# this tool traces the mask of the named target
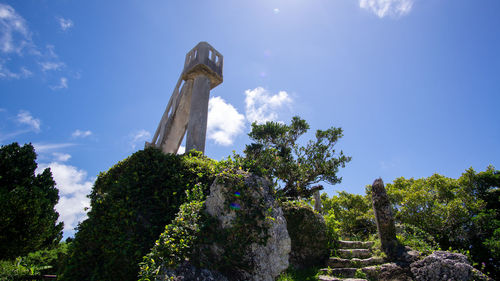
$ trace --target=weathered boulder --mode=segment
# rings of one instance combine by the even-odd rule
[[[437,281],[444,280],[442,281],[457,280],[490,280],[486,276],[472,267],[465,256],[461,254],[444,251],[437,251],[423,259],[411,264],[411,271],[413,274],[416,281]]]
[[[283,202],[282,207],[287,223],[287,227],[291,240],[291,245],[290,264],[297,268],[303,268],[320,265],[325,263],[329,256],[327,231],[325,221],[322,216],[314,211],[309,205],[295,201]]]
[[[220,273],[212,270],[198,268],[192,265],[188,262],[186,262],[174,269],[169,269],[165,267],[162,267],[160,272],[154,281],[194,281],[192,280],[201,281],[228,281],[228,279]]]
[[[286,221],[281,208],[273,197],[270,183],[264,179],[242,171],[222,173],[211,186],[210,193],[205,202],[206,211],[213,221],[207,229],[209,238],[201,247],[198,263],[219,270],[231,280],[247,280],[272,281],[289,266],[288,260],[291,247],[291,241],[287,229]]]

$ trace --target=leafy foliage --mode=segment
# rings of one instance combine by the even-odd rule
[[[477,173],[471,168],[464,172],[460,178],[454,179],[435,174],[428,178],[416,179],[397,178],[392,184],[388,184],[386,188],[395,212],[396,220],[400,222],[417,228],[434,238],[440,249],[450,249],[468,254],[474,262],[476,267],[484,266],[487,272],[494,277],[500,277],[500,243],[498,243],[500,234],[500,171],[496,170],[491,165],[486,171]]]
[[[97,179],[90,195],[92,209],[88,214],[88,219],[80,224],[71,247],[71,252],[68,263],[61,280],[136,280],[139,269],[138,265],[142,258],[149,250],[166,226],[175,217],[180,205],[186,201],[186,190],[190,190],[197,185],[206,195],[219,169],[218,163],[205,157],[199,153],[193,152],[183,155],[164,154],[155,148],[148,148],[133,154],[128,158],[120,162],[105,173],[101,173]]]
[[[159,238],[155,243],[150,253],[143,257],[143,261],[140,265],[139,281],[153,281],[160,271],[161,266],[172,268],[180,264],[185,260],[191,257],[194,246],[198,241],[200,229],[200,212],[204,201],[191,201],[181,205],[180,210],[175,219],[170,224],[165,227],[165,231],[161,234]]]
[[[290,125],[274,122],[268,122],[264,124],[252,123],[252,130],[249,135],[253,142],[245,147],[245,158],[257,167],[263,169],[268,177],[284,184],[280,189],[280,194],[290,197],[309,197],[313,192],[323,187],[312,185],[324,181],[334,184],[341,182],[341,178],[337,176],[338,170],[352,159],[344,155],[342,151],[337,154],[334,147],[338,140],[343,136],[342,129],[333,127],[324,131],[318,129],[315,135],[316,139],[308,142],[306,146],[300,146],[297,142],[299,137],[308,131],[309,127],[306,121],[296,116],[292,120]]]
[[[60,198],[49,168],[45,169],[40,175],[34,175],[37,167],[35,150],[31,144],[27,144],[21,147],[16,143],[0,147],[0,211],[0,255],[0,259],[13,259],[18,256],[25,255],[30,252],[57,245],[62,237],[63,222],[57,223],[59,214],[53,209]]]
[[[18,258],[14,260],[1,260],[0,263],[0,281],[9,281],[14,280],[23,276],[26,276],[31,274],[35,272],[31,270],[27,267],[21,264],[21,258]]]
[[[429,234],[415,226],[407,224],[401,224],[396,227],[398,231],[397,236],[398,241],[403,245],[408,246],[426,255],[430,254],[435,251],[440,250],[439,246],[432,235]]]
[[[277,281],[316,281],[321,273],[318,268],[313,267],[302,269],[296,269],[292,267],[290,267],[283,273],[277,278]]]
[[[40,250],[35,252],[29,253],[27,256],[19,257],[13,260],[8,260],[0,261],[0,280],[15,280],[27,276],[46,274],[55,274],[61,270],[67,254],[68,244],[64,242],[58,245],[58,246],[51,249]]]
[[[371,198],[369,195],[361,196],[363,195],[352,194],[342,191],[329,199],[326,193],[322,194],[321,196],[323,207],[323,213],[328,216],[334,216],[341,236],[346,239],[362,240],[366,239],[371,234],[376,233],[376,227],[371,202]],[[330,224],[334,225],[333,220]]]

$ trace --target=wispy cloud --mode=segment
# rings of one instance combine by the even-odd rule
[[[66,31],[73,27],[73,21],[69,19],[66,19],[62,17],[58,17],[56,18],[59,24],[62,31]]]
[[[209,102],[207,126],[207,134],[208,138],[214,140],[218,144],[225,146],[233,144],[235,137],[239,134],[243,132],[245,117],[236,110],[232,105],[227,103],[220,97],[212,97]]]
[[[93,134],[92,133],[90,130],[82,131],[78,129],[76,130],[72,133],[72,137],[75,138],[84,138],[89,136]]]
[[[59,80],[59,84],[54,86],[49,87],[53,90],[67,89],[68,87],[68,81],[66,77],[61,77]]]
[[[52,153],[52,154],[54,158],[54,161],[59,162],[64,162],[68,161],[71,157],[71,155],[69,154],[61,153],[57,152],[56,152]]]
[[[62,71],[67,65],[57,56],[54,46],[49,44],[45,49],[39,49],[32,39],[32,33],[29,28],[28,23],[12,6],[0,3],[0,79],[22,79],[34,76],[35,69],[42,73],[45,81],[51,71]],[[66,77],[59,78],[57,85],[49,87],[55,90],[68,87],[68,74],[65,74]],[[61,28],[69,29],[73,24],[71,20],[60,18],[59,21]]]
[[[39,132],[41,123],[40,119],[34,118],[29,111],[21,110],[18,114],[16,120],[18,123],[27,125],[33,130],[36,132]]]
[[[45,153],[47,152],[59,150],[59,149],[69,147],[77,145],[73,143],[33,143],[34,148],[37,153]]]
[[[414,0],[359,0],[359,7],[370,11],[377,15],[379,18],[383,18],[387,16],[391,16],[398,17],[408,14],[411,10],[414,4]]]
[[[86,217],[86,213],[85,208],[90,208],[90,201],[87,197],[91,190],[92,186],[92,181],[89,180],[87,176],[87,172],[79,169],[73,166],[63,164],[56,161],[49,164],[40,164],[37,170],[37,173],[41,173],[45,168],[50,168],[59,191],[60,198],[58,203],[55,208],[60,215],[59,220],[64,222],[64,232],[72,231],[77,226],[78,222],[83,221]]]
[[[131,148],[135,150],[138,144],[142,143],[142,145],[147,140],[151,138],[151,133],[143,129],[142,129],[135,132],[130,135],[129,136]]]
[[[249,122],[253,122],[262,123],[269,121],[276,121],[278,117],[278,111],[285,106],[289,106],[292,104],[292,100],[286,91],[280,91],[274,95],[267,90],[262,87],[258,87],[252,90],[245,90],[246,99],[245,97],[246,109],[246,117]]]
[[[19,71],[14,72],[9,69],[6,65],[6,64],[5,60],[0,59],[0,79],[18,79],[31,77],[33,73],[25,67],[24,66],[19,68]]]
[[[43,71],[60,70],[63,66],[64,68],[64,63],[60,62],[54,62],[48,61],[46,62],[41,62],[39,63],[42,70]]]
[[[4,4],[0,4],[0,51],[4,53],[16,53],[21,54],[24,48],[32,45],[31,34],[23,17],[16,13],[16,12],[11,6]]]

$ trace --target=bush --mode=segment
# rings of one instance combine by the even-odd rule
[[[406,224],[397,225],[397,239],[402,245],[407,246],[424,254],[424,255],[428,255],[435,251],[440,250],[439,246],[433,237],[428,233],[422,230],[415,226]]]
[[[361,240],[366,240],[372,234],[377,233],[371,200],[371,195],[368,194],[364,196],[356,194],[352,194],[342,191],[328,199],[328,195],[324,192],[321,196],[323,207],[323,215],[329,215],[332,211],[338,224],[338,227],[340,234],[344,239]]]
[[[51,274],[56,274],[63,269],[64,262],[67,256],[68,243],[63,242],[53,249],[40,250],[29,254],[23,257],[19,257],[14,260],[6,260],[0,261],[0,280],[15,280],[15,279],[30,275]]]
[[[178,214],[171,224],[167,225],[152,249],[143,259],[143,261],[140,265],[139,280],[144,281],[155,280],[162,266],[169,268],[173,268],[179,265],[191,256],[193,248],[199,237],[200,227],[199,222],[201,217],[200,212],[204,201],[192,201],[182,205]]]
[[[67,258],[68,254],[68,248],[70,243],[63,242],[59,244],[56,248],[42,250],[31,253],[24,257],[22,257],[22,263],[30,268],[33,267],[38,268],[41,273],[46,274],[59,274],[64,268],[64,264]]]
[[[304,268],[323,264],[329,256],[329,242],[331,241],[328,236],[328,231],[325,221],[322,216],[314,211],[310,205],[302,201],[284,201],[281,206],[287,222],[287,229],[292,243],[292,247],[290,255],[290,265],[296,268]]]
[[[21,258],[17,258],[17,259],[12,261],[10,260],[4,260],[0,261],[0,281],[9,281],[14,280],[19,277],[29,275],[32,273],[29,268],[26,267],[21,264]]]
[[[69,261],[60,280],[136,280],[142,258],[150,249],[165,227],[175,217],[180,205],[186,201],[186,191],[196,186],[202,189],[204,193],[208,193],[219,167],[216,161],[207,158],[198,153],[190,153],[183,155],[164,154],[160,150],[153,148],[149,148],[137,152],[128,158],[118,163],[108,171],[99,175],[89,196],[91,200],[91,210],[88,214],[88,219],[80,224],[71,247]]]

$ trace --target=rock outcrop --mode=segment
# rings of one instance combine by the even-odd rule
[[[283,202],[282,207],[287,223],[287,227],[291,240],[291,245],[290,264],[295,268],[303,268],[323,265],[329,257],[327,229],[325,221],[321,215],[313,210],[309,205],[292,201],[290,202]]]
[[[228,173],[219,176],[211,187],[210,194],[205,201],[206,211],[215,221],[215,226],[211,228],[213,241],[203,244],[199,264],[210,264],[212,268],[217,268],[231,280],[239,280],[272,281],[282,272],[288,268],[289,262],[289,254],[291,250],[291,241],[287,229],[286,221],[281,208],[273,197],[270,183],[262,178],[238,170],[235,175]]]
[[[444,251],[437,251],[423,259],[411,264],[411,272],[413,273],[415,281],[439,281],[458,280],[462,281],[473,280],[491,280],[483,274],[472,267],[465,256],[461,254]]]
[[[187,262],[181,265],[174,269],[170,269],[162,268],[162,270],[155,280],[156,281],[190,281],[194,280],[199,281],[228,281],[228,279],[220,273],[212,270],[198,268],[192,265]]]

